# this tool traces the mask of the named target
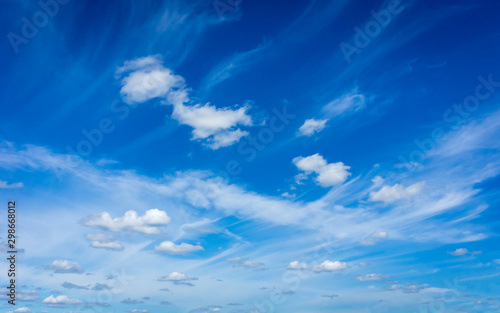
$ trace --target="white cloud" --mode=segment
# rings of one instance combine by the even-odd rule
[[[159,246],[155,246],[155,250],[159,252],[163,252],[171,254],[185,254],[191,252],[203,250],[205,249],[202,246],[198,245],[197,246],[185,243],[181,243],[180,245],[177,245],[170,241],[163,241]]]
[[[386,239],[388,234],[388,233],[384,231],[379,231],[381,232],[375,232],[370,235],[370,238],[377,239]]]
[[[332,101],[323,107],[323,113],[330,118],[336,117],[342,115],[346,113],[359,111],[364,108],[366,100],[364,95],[360,93],[355,89],[350,92],[344,95],[339,98]]]
[[[68,296],[64,295],[60,295],[56,297],[52,295],[48,296],[50,297],[45,298],[42,302],[48,306],[53,307],[62,307],[70,305],[75,305],[80,304],[83,302],[82,301],[75,299],[70,299]]]
[[[461,256],[469,254],[474,255],[483,253],[480,251],[472,251],[472,252],[465,248],[459,248],[454,251],[450,252],[447,253],[453,256]]]
[[[150,311],[143,309],[133,309],[128,311],[130,313],[147,313]]]
[[[293,163],[297,166],[298,169],[305,172],[305,174],[309,174],[313,172],[317,174],[316,179],[315,178],[317,184],[323,187],[330,187],[336,185],[341,184],[346,181],[351,174],[351,173],[347,171],[351,168],[345,165],[341,162],[333,163],[328,164],[326,160],[319,153],[306,157],[297,157],[293,159]]]
[[[198,280],[197,279],[196,277],[188,277],[186,274],[178,272],[172,272],[167,276],[163,276],[159,278],[158,277],[158,281],[167,281],[172,282],[175,284],[193,285],[188,281]]]
[[[18,183],[8,184],[8,182],[0,180],[0,189],[5,189],[20,188],[24,187],[24,184],[22,183]]]
[[[314,134],[315,133],[319,132],[324,129],[328,120],[324,119],[307,119],[304,123],[299,129],[299,135],[304,136],[310,136]]]
[[[126,231],[133,231],[148,234],[157,234],[161,233],[160,229],[155,226],[170,224],[171,219],[166,212],[156,209],[152,209],[145,212],[144,216],[138,216],[137,212],[130,210],[125,213],[124,217],[113,219],[109,213],[105,212],[89,217],[84,220],[84,225],[95,228],[100,228],[115,232]]]
[[[235,266],[239,266],[247,268],[258,268],[264,265],[264,264],[265,263],[247,260],[246,260],[240,257],[237,257],[233,258],[227,259],[228,262],[233,264]]]
[[[76,262],[74,262],[66,260],[54,260],[49,267],[51,269],[56,273],[83,273],[84,271],[82,267]]]
[[[253,126],[252,118],[246,113],[250,108],[248,104],[238,108],[225,107],[220,109],[207,103],[203,104],[185,105],[191,101],[183,77],[176,75],[169,69],[164,67],[160,56],[150,56],[125,62],[124,66],[117,69],[117,78],[121,78],[122,74],[130,72],[126,77],[122,78],[122,88],[120,92],[124,100],[129,103],[141,103],[154,98],[161,98],[174,107],[172,117],[180,123],[192,127],[192,140],[202,140],[205,145],[214,150],[222,147],[231,146],[249,133],[242,130],[237,126]]]
[[[379,280],[387,278],[389,278],[389,276],[380,274],[369,274],[362,276],[358,276],[357,275],[356,280],[361,281],[370,281]]]
[[[25,307],[20,308],[16,309],[13,311],[9,311],[5,313],[28,313],[32,312],[29,308]]]
[[[124,77],[121,82],[122,86],[120,92],[125,102],[130,103],[141,103],[154,98],[161,97],[166,97],[168,93],[172,90],[180,88],[184,88],[185,83],[182,77],[174,74],[170,69],[163,67],[161,57],[157,55],[155,56],[149,56],[125,62],[124,66],[118,68],[116,74],[119,76],[124,73],[130,72],[128,76]]]
[[[287,269],[294,270],[303,270],[308,269],[308,265],[306,263],[297,261],[293,261],[288,265]]]
[[[377,191],[371,192],[370,191],[369,198],[370,201],[381,201],[385,203],[392,203],[399,200],[404,199],[408,199],[419,194],[423,189],[425,182],[421,181],[423,182],[416,183],[405,188],[405,187],[399,184],[395,184],[394,186],[385,186],[381,189]]]
[[[320,272],[328,272],[342,270],[347,268],[347,264],[344,262],[327,260],[322,263],[318,265],[313,268],[313,271]]]
[[[86,237],[89,240],[91,240],[91,246],[96,248],[100,248],[109,250],[120,251],[124,249],[122,245],[111,236],[103,234],[87,234]]]

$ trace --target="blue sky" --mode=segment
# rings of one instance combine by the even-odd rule
[[[494,1],[262,1],[258,0],[182,1],[5,1],[0,20],[4,36],[0,50],[2,66],[0,132],[0,193],[4,202],[15,200],[18,207],[18,305],[7,305],[6,289],[1,294],[3,312],[243,312],[254,313],[289,312],[499,312],[500,255],[498,251],[500,164],[500,67],[499,4]],[[6,230],[1,233],[2,251],[6,251]],[[7,274],[1,274],[2,287],[7,285]]]

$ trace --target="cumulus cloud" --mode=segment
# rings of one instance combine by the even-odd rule
[[[84,225],[95,228],[103,229],[115,232],[126,231],[133,231],[145,234],[157,234],[161,233],[160,229],[156,226],[166,225],[170,223],[171,219],[166,212],[156,209],[152,209],[145,212],[144,216],[138,216],[137,212],[131,210],[126,212],[124,216],[119,218],[112,218],[110,214],[106,212],[103,212],[97,215],[87,217],[84,221]]]
[[[324,262],[318,265],[313,268],[313,271],[320,272],[328,272],[342,270],[347,268],[347,263],[338,261],[334,261],[326,260]]]
[[[361,281],[372,281],[384,279],[389,278],[390,276],[379,274],[371,273],[373,274],[367,274],[362,276],[358,276],[357,275],[356,280]]]
[[[84,271],[82,267],[76,262],[74,262],[66,260],[54,260],[48,268],[52,270],[56,273],[83,273]]]
[[[297,157],[293,159],[293,162],[299,170],[304,171],[306,176],[312,173],[317,173],[316,180],[315,178],[317,184],[323,187],[330,187],[336,185],[341,184],[346,181],[351,174],[351,173],[347,171],[351,168],[345,165],[341,162],[333,163],[328,164],[326,160],[319,153],[306,157]],[[303,175],[302,173],[298,175]]]
[[[287,269],[294,270],[304,270],[309,268],[307,264],[302,262],[296,261],[292,261],[287,267]]]
[[[198,245],[193,245],[185,243],[181,243],[180,245],[177,245],[170,241],[163,241],[159,246],[155,246],[155,250],[159,252],[162,252],[170,254],[186,254],[190,252],[199,251],[204,249],[202,246]]]
[[[61,284],[62,287],[68,289],[79,289],[88,290],[89,288],[90,287],[79,285],[78,285],[68,282],[63,282],[65,283]]]
[[[319,132],[324,129],[328,120],[324,119],[307,119],[304,123],[299,129],[299,135],[302,136],[311,136],[315,133]]]
[[[117,78],[121,78],[122,87],[120,92],[124,100],[128,103],[141,103],[154,98],[160,98],[165,99],[166,103],[173,106],[172,118],[176,120],[181,124],[187,125],[193,128],[192,135],[192,140],[202,140],[205,145],[212,149],[216,149],[232,145],[249,133],[238,128],[240,126],[253,126],[252,118],[247,114],[249,106],[216,108],[208,103],[189,105],[190,100],[184,77],[175,74],[169,69],[164,67],[160,56],[148,56],[139,59],[128,61],[116,71]]]
[[[82,303],[82,301],[75,299],[71,299],[67,296],[66,295],[62,295],[55,297],[51,294],[50,296],[46,298],[41,302],[50,307],[63,307],[73,305],[77,305]]]
[[[166,281],[171,282],[175,284],[182,285],[195,286],[188,281],[193,281],[199,279],[195,277],[188,277],[186,274],[178,272],[172,272],[167,276],[163,276],[159,278],[158,277],[158,281]]]
[[[468,255],[466,254],[475,255],[483,253],[480,251],[472,251],[472,252],[465,248],[459,248],[454,251],[448,252],[447,253],[453,256],[459,256]]]
[[[144,302],[142,301],[129,298],[122,300],[121,303],[128,304],[140,304]]]
[[[91,241],[90,245],[95,248],[100,248],[108,250],[119,251],[120,251],[124,249],[122,245],[111,236],[103,234],[89,234],[85,236],[87,237],[86,238]]]
[[[379,201],[383,202],[387,204],[403,199],[408,199],[419,194],[423,189],[425,182],[420,182],[409,186],[405,188],[405,187],[399,184],[395,184],[394,186],[385,186],[381,189],[377,191],[371,192],[370,191],[369,198],[370,201]]]

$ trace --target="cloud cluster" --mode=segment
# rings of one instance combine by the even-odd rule
[[[126,212],[124,216],[119,218],[112,218],[110,214],[106,212],[103,212],[97,215],[87,217],[84,221],[84,225],[95,228],[103,229],[115,232],[126,231],[132,231],[150,235],[162,233],[157,226],[166,225],[170,223],[171,219],[166,212],[156,209],[152,209],[145,212],[144,216],[139,216],[138,213],[132,210]],[[103,241],[97,240],[97,241],[101,242]]]
[[[299,170],[303,171],[306,176],[313,173],[317,174],[315,180],[317,184],[323,187],[329,187],[340,184],[346,181],[351,174],[349,171],[350,167],[341,162],[333,163],[329,163],[319,153],[306,157],[297,157],[293,159],[293,162]],[[298,178],[300,179],[305,177],[303,175],[299,174]]]
[[[154,98],[162,98],[169,104],[173,106],[172,118],[185,125],[192,127],[192,140],[200,140],[207,146],[214,150],[222,147],[231,146],[249,133],[241,130],[239,126],[253,126],[253,121],[248,114],[249,106],[216,108],[208,103],[190,105],[191,100],[183,77],[175,74],[169,69],[164,67],[160,56],[148,56],[134,60],[126,61],[124,65],[116,70],[117,79],[121,77],[122,88],[120,92],[124,100],[128,103],[141,103]]]

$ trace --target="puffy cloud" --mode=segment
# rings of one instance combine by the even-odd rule
[[[178,285],[181,285],[194,286],[193,284],[188,281],[193,281],[199,279],[195,277],[189,277],[185,274],[178,272],[173,272],[166,276],[165,276],[158,278],[158,281],[168,281]]]
[[[8,184],[8,182],[0,180],[0,189],[7,189],[16,188],[20,188],[24,187],[23,183],[18,183]]]
[[[450,252],[446,252],[449,254],[453,256],[461,256],[469,254],[472,255],[480,254],[483,252],[479,251],[472,251],[472,252],[465,248],[459,248],[454,251]]]
[[[361,276],[357,276],[356,279],[356,280],[361,281],[370,281],[379,280],[387,278],[391,277],[390,276],[379,274],[371,273],[373,274],[369,274]]]
[[[74,262],[66,260],[54,260],[49,267],[51,269],[56,273],[83,273],[84,271],[82,267],[76,262]]]
[[[296,261],[292,261],[287,267],[287,269],[294,270],[304,270],[309,268],[307,264],[302,262]]]
[[[419,194],[422,190],[426,182],[420,182],[409,186],[405,188],[405,187],[399,184],[395,184],[394,186],[385,186],[381,189],[374,192],[370,192],[369,196],[369,200],[374,201],[381,201],[385,203],[392,203],[399,200],[403,199],[407,199]]]
[[[166,97],[168,93],[172,90],[184,87],[185,83],[182,77],[174,74],[170,69],[163,67],[161,57],[157,55],[155,56],[149,56],[125,62],[124,66],[118,68],[116,72],[118,77],[125,73],[130,72],[128,76],[121,79],[122,87],[120,93],[126,103],[141,103],[154,98],[161,97]]]
[[[67,296],[66,295],[62,295],[55,297],[51,294],[50,296],[46,298],[41,302],[50,307],[63,307],[71,305],[77,305],[82,303],[82,301],[75,299],[71,299]]]
[[[335,261],[325,260],[324,262],[318,265],[313,268],[313,271],[320,272],[328,272],[342,270],[347,268],[347,264],[345,262]]]
[[[187,125],[193,128],[192,135],[192,140],[202,140],[206,146],[214,150],[222,147],[231,146],[249,133],[241,130],[237,126],[253,126],[252,118],[247,114],[249,106],[245,105],[241,107],[229,108],[231,107],[217,108],[207,103],[205,104],[185,105],[192,100],[188,97],[188,91],[183,77],[175,74],[169,69],[163,66],[160,56],[149,56],[125,62],[124,66],[117,69],[117,78],[121,78],[125,72],[129,75],[121,79],[122,87],[120,92],[124,100],[128,103],[141,103],[154,98],[164,98],[167,104],[173,105],[172,118],[176,120],[181,124]]]
[[[324,119],[307,119],[304,123],[299,129],[299,135],[304,136],[312,136],[314,133],[319,132],[324,129],[328,120]]]
[[[313,172],[317,174],[316,179],[317,184],[323,187],[329,187],[340,184],[346,181],[351,174],[351,173],[347,171],[351,168],[345,165],[341,162],[333,163],[328,164],[326,160],[319,153],[306,157],[297,157],[293,159],[293,162],[299,170],[304,171],[306,175],[313,173]]]
[[[91,240],[91,246],[96,248],[100,248],[109,250],[120,251],[124,249],[122,245],[111,236],[103,234],[90,234],[86,235],[87,240]]]
[[[105,212],[100,213],[100,214],[88,217],[84,221],[84,225],[91,227],[104,229],[115,232],[126,231],[133,231],[145,234],[157,234],[161,233],[160,229],[155,226],[170,224],[171,219],[166,212],[156,209],[152,209],[145,212],[145,215],[139,216],[134,210],[127,211],[123,217],[113,219],[109,213]]]
[[[203,250],[205,249],[202,246],[198,245],[193,245],[185,243],[181,243],[180,245],[177,245],[170,241],[163,241],[159,246],[155,246],[155,250],[159,252],[163,252],[171,254],[185,254],[191,252]]]

